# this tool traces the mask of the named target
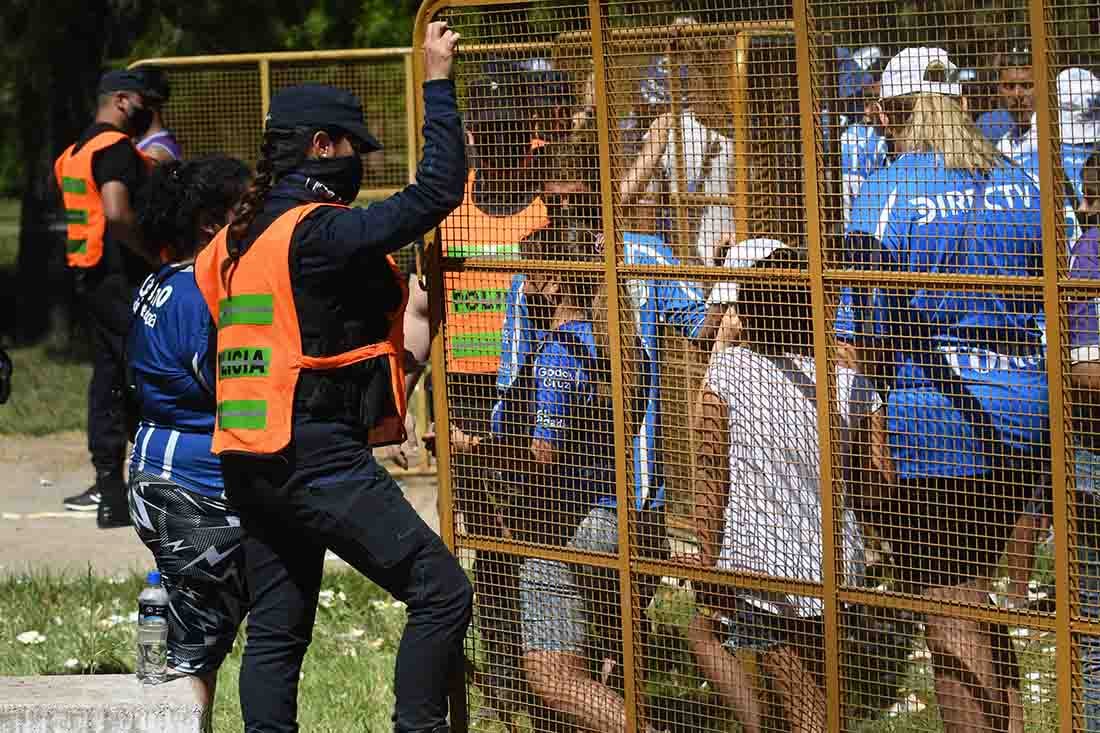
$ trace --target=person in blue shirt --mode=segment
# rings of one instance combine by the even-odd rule
[[[893,546],[898,586],[936,599],[988,604],[991,580],[1016,519],[1041,489],[1046,470],[1049,423],[1042,296],[885,284],[854,289],[854,335],[861,370],[875,378],[886,399],[890,451],[899,479],[886,509],[871,524]],[[889,167],[871,176],[860,191],[846,234],[847,256],[863,270],[886,272],[1016,276],[1035,275],[1043,269],[1038,187],[1026,172],[1003,157],[981,134],[965,112],[955,66],[941,49],[909,47],[890,61],[881,80],[880,121],[896,156]],[[974,729],[1014,730],[1023,723],[1015,652],[1003,626],[929,616],[925,622],[941,716],[948,733]]]
[[[169,262],[147,278],[136,295],[127,347],[128,361],[127,386],[137,422],[129,464],[129,507],[136,533],[152,553],[169,595],[170,614],[168,648],[169,668],[192,677],[206,707],[213,703],[218,669],[230,650],[248,606],[239,516],[225,499],[220,460],[210,452],[215,420],[215,341],[212,320],[192,274],[194,257],[224,224],[247,184],[250,172],[242,162],[227,157],[209,157],[186,163],[162,163],[139,196],[138,219],[145,241],[159,243],[169,254]]]
[[[504,511],[507,536],[514,540],[590,552],[615,553],[616,545],[607,531],[615,519],[614,434],[607,335],[598,325],[605,317],[597,305],[597,277],[580,273],[564,276],[551,270],[528,274],[525,283],[526,313],[535,342],[502,398],[497,419],[499,444],[510,445],[513,458],[504,466],[505,484],[515,488]],[[623,697],[589,675],[585,651],[589,632],[606,632],[606,614],[593,607],[591,568],[581,570],[561,561],[526,558],[519,569],[522,666],[532,690],[550,710],[585,729],[609,733],[626,730]],[[545,243],[545,257],[575,260],[593,251],[596,236],[591,232],[580,232],[576,241]]]
[[[1030,53],[1025,49],[1014,49],[1001,56],[998,66],[997,91],[1001,106],[983,114],[978,118],[977,124],[983,135],[994,144],[999,144],[1003,141],[1018,141],[1026,135],[1031,124],[1031,118],[1034,111],[1034,83]]]

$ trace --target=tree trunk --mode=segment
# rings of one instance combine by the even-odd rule
[[[23,342],[36,341],[48,335],[65,341],[73,317],[71,281],[64,264],[64,228],[59,196],[52,170],[53,160],[75,140],[92,119],[94,92],[103,61],[112,13],[106,0],[76,1],[59,8],[49,3],[39,3],[30,12],[24,33],[26,74],[19,76],[15,95],[21,113],[19,130],[22,155],[25,164],[18,260],[18,337]]]

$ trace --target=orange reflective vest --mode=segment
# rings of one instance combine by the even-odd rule
[[[216,454],[231,452],[274,455],[290,443],[295,390],[301,370],[334,370],[379,357],[388,359],[395,412],[381,418],[376,425],[368,426],[370,445],[388,445],[405,440],[405,416],[403,318],[408,297],[407,286],[391,258],[387,258],[404,293],[400,307],[389,316],[391,326],[387,339],[334,355],[317,357],[303,354],[299,320],[293,295],[288,262],[293,234],[299,222],[324,203],[295,207],[275,220],[255,241],[231,271],[228,289],[222,276],[222,267],[227,258],[227,229],[223,229],[199,255],[195,264],[195,279],[217,327],[218,366],[216,387],[217,415],[212,450]]]
[[[447,274],[445,298],[447,305],[445,338],[447,367],[450,372],[496,374],[499,365],[502,330],[511,278],[509,274],[469,271]],[[470,170],[462,203],[443,223],[441,228],[443,255],[447,257],[479,257],[501,259],[518,259],[520,255],[520,242],[550,224],[546,206],[541,198],[536,198],[520,212],[509,216],[492,216],[481,211],[474,203],[473,194],[476,171]]]
[[[67,228],[66,255],[68,266],[78,268],[93,268],[101,261],[103,254],[106,219],[99,189],[94,180],[93,167],[95,154],[123,140],[131,140],[125,133],[118,131],[104,131],[95,136],[75,152],[75,144],[66,149],[56,161],[54,167],[55,177],[62,192]],[[152,161],[135,147],[135,151],[148,166],[152,167]]]

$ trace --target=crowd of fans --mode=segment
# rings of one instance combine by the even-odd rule
[[[243,254],[229,243],[254,244],[292,208],[331,205],[285,230],[299,305],[348,315],[355,307],[302,283],[324,281],[360,295],[330,263],[353,244],[346,265],[367,265],[370,292],[387,303],[385,324],[361,314],[346,326],[388,334],[393,313],[402,315],[410,361],[423,365],[429,341],[426,290],[380,257],[439,222],[443,256],[538,262],[524,275],[466,269],[425,285],[445,289],[453,487],[460,533],[569,551],[574,562],[486,549],[474,561],[482,717],[503,720],[526,708],[537,730],[626,731],[622,619],[633,606],[642,682],[661,668],[661,644],[646,616],[661,578],[640,572],[625,599],[617,569],[598,560],[629,549],[637,559],[821,585],[835,551],[838,584],[878,586],[957,604],[1025,603],[1037,544],[1051,520],[1050,424],[1044,298],[1017,289],[977,286],[982,276],[1037,276],[1043,271],[1039,140],[1032,66],[1025,48],[998,57],[997,106],[978,115],[961,71],[942,48],[862,49],[841,55],[836,99],[826,100],[825,139],[835,132],[839,169],[825,172],[843,206],[824,227],[837,232],[852,282],[841,289],[830,346],[830,385],[819,384],[806,242],[788,239],[783,221],[737,232],[732,195],[740,160],[727,114],[695,70],[716,65],[702,44],[680,57],[649,58],[627,111],[613,117],[617,184],[603,200],[594,89],[542,59],[486,61],[467,89],[465,130],[456,123],[450,87],[425,85],[434,119],[419,183],[373,211],[394,229],[389,241],[339,210],[360,190],[360,156],[377,145],[362,126],[358,102],[326,87],[298,87],[274,100],[260,168],[250,187],[242,163],[221,157],[185,163],[159,115],[169,89],[157,72],[104,76],[97,122],[57,165],[70,216],[69,255],[100,336],[89,414],[97,483],[66,503],[73,510],[98,509],[101,527],[135,524],[174,586],[173,666],[199,679],[207,699],[243,614],[251,607],[249,670],[295,679],[307,644],[326,541],[403,598],[422,598],[397,700],[401,731],[444,719],[444,679],[468,617],[468,589],[454,561],[391,496],[379,514],[325,504],[326,486],[381,482],[366,442],[340,415],[368,394],[395,408],[416,382],[397,369],[329,382],[310,373],[292,410],[331,418],[324,433],[296,421],[286,476],[233,448],[220,463],[210,449],[232,422],[254,430],[256,415],[215,406],[213,385],[270,370],[272,349],[218,346],[210,317],[254,326],[256,303],[213,307],[206,291],[236,272]],[[793,732],[826,730],[823,600],[780,590],[699,584],[685,639],[701,671],[745,732],[763,731],[776,713]],[[1023,731],[1019,665],[1005,626],[931,614],[923,619],[944,729]],[[1100,411],[1100,304],[1073,296],[1067,330],[1081,613],[1100,618]],[[1100,78],[1085,68],[1068,68],[1055,81],[1066,252],[1070,278],[1100,280]],[[619,247],[626,267],[707,265],[737,272],[721,283],[635,275],[615,294],[597,271],[562,264],[604,262],[607,205],[619,216]],[[672,552],[667,529],[671,466],[690,463],[687,521],[696,550]],[[273,697],[241,677],[246,718],[294,726],[296,681]],[[1100,643],[1080,642],[1088,730],[1100,730]],[[120,262],[87,261],[87,189],[102,190],[100,247]],[[619,527],[615,433],[625,429],[630,524]],[[138,403],[127,489],[123,481],[122,388]],[[673,402],[668,378],[673,337],[685,358],[690,406]],[[316,324],[298,335],[333,350],[356,339]],[[684,457],[673,456],[669,414],[691,414]],[[824,444],[839,468],[833,502],[821,494]],[[291,554],[279,527],[293,523],[317,541]],[[661,707],[646,700],[639,729],[662,731]],[[215,538],[184,553],[177,545],[198,528]],[[836,418],[830,441],[819,432],[821,399]],[[309,115],[320,106],[351,121],[321,124]],[[822,533],[826,506],[835,506],[835,544]],[[609,309],[620,312],[618,344],[610,342]],[[1011,582],[995,599],[1002,563]],[[205,559],[205,576],[185,572]],[[234,582],[212,582],[227,567]]]
[[[998,58],[996,108],[976,103],[969,74],[938,48],[908,48],[891,56],[869,47],[842,56],[838,97],[827,101],[828,136],[839,127],[839,170],[824,173],[840,190],[844,267],[884,275],[842,288],[834,325],[833,391],[817,384],[810,289],[804,282],[807,243],[735,232],[732,197],[737,160],[728,125],[708,112],[688,61],[652,58],[628,111],[613,114],[612,154],[621,164],[614,204],[625,265],[721,265],[746,275],[714,284],[654,277],[630,279],[622,293],[621,393],[630,445],[634,532],[650,530],[644,556],[697,567],[822,583],[825,564],[817,401],[828,395],[834,402],[833,465],[840,465],[836,530],[839,583],[855,587],[886,586],[946,602],[1026,606],[1037,544],[1050,524],[1050,453],[1045,312],[1041,296],[947,282],[939,290],[911,276],[1035,276],[1043,273],[1038,141],[1032,71],[1028,51],[1016,47]],[[614,484],[608,351],[598,336],[608,318],[606,295],[583,273],[552,270],[514,278],[496,317],[502,326],[496,384],[473,399],[463,383],[451,395],[493,414],[487,429],[468,418],[451,425],[458,508],[470,533],[597,554],[620,550]],[[620,683],[622,599],[616,574],[593,565],[479,552],[476,563],[481,636],[492,671],[478,679],[486,695],[480,715],[508,719],[526,699],[539,730],[626,730]],[[823,604],[819,598],[741,588],[700,586],[686,638],[700,669],[745,731],[762,731],[772,723],[765,689],[791,731],[825,731]],[[487,106],[511,110],[512,129],[536,131],[538,147],[515,142],[512,189],[546,202],[547,222],[516,239],[516,250],[527,260],[603,261],[603,220],[590,196],[599,170],[592,92],[578,94],[579,109],[553,101],[541,106],[507,96],[506,88],[561,84],[567,77],[546,65],[533,77],[519,65],[485,71],[502,96]],[[931,614],[923,618],[941,717],[947,730],[1023,730],[1017,655],[1005,626]],[[1056,87],[1070,277],[1097,278],[1100,80],[1086,69],[1059,72]],[[1070,301],[1071,390],[1082,609],[1091,616],[1100,612],[1092,440],[1100,327],[1093,299]],[[670,404],[664,369],[686,347],[688,360],[707,363],[700,383],[692,376],[691,456],[674,456],[665,422],[688,407]],[[698,551],[671,557],[665,524],[667,472],[675,462],[691,464],[688,514]],[[642,680],[662,664],[646,614],[656,584],[642,577],[637,605]],[[1088,640],[1081,645],[1088,730],[1100,730],[1100,650]],[[670,203],[681,190],[707,195],[677,218]],[[661,729],[660,704],[643,699],[642,726]],[[745,650],[755,653],[759,678],[745,665]]]

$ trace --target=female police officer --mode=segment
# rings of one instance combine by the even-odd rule
[[[471,613],[472,589],[457,561],[404,498],[400,488],[372,456],[371,446],[403,441],[402,315],[407,295],[387,255],[436,226],[461,202],[466,172],[462,128],[449,75],[458,36],[441,23],[432,23],[425,40],[424,153],[415,184],[368,209],[347,209],[360,187],[363,154],[379,148],[364,125],[360,104],[352,94],[326,86],[308,85],[285,89],[272,99],[257,178],[236,209],[236,217],[196,262],[196,279],[218,326],[217,422],[212,450],[221,455],[227,495],[241,514],[251,606],[240,691],[246,731],[296,731],[297,689],[301,666],[311,635],[326,549],[332,550],[408,606],[408,619],[396,663],[394,731],[447,731],[446,681],[461,664],[461,644]]]
[[[1041,299],[1007,292],[887,286],[856,289],[855,330],[862,369],[875,376],[886,397],[890,450],[899,480],[874,529],[892,544],[898,566],[894,578],[931,597],[958,602],[988,603],[989,582],[1013,525],[1043,472],[1048,410]],[[846,240],[852,262],[867,269],[914,273],[1018,276],[1038,273],[1042,256],[1038,191],[1026,171],[1011,164],[981,135],[964,110],[956,68],[940,48],[909,48],[896,55],[884,70],[877,116],[896,156],[890,165],[867,178],[853,206]],[[926,622],[927,643],[932,653],[937,697],[945,730],[1023,730],[1015,653],[1004,627],[929,615]]]

